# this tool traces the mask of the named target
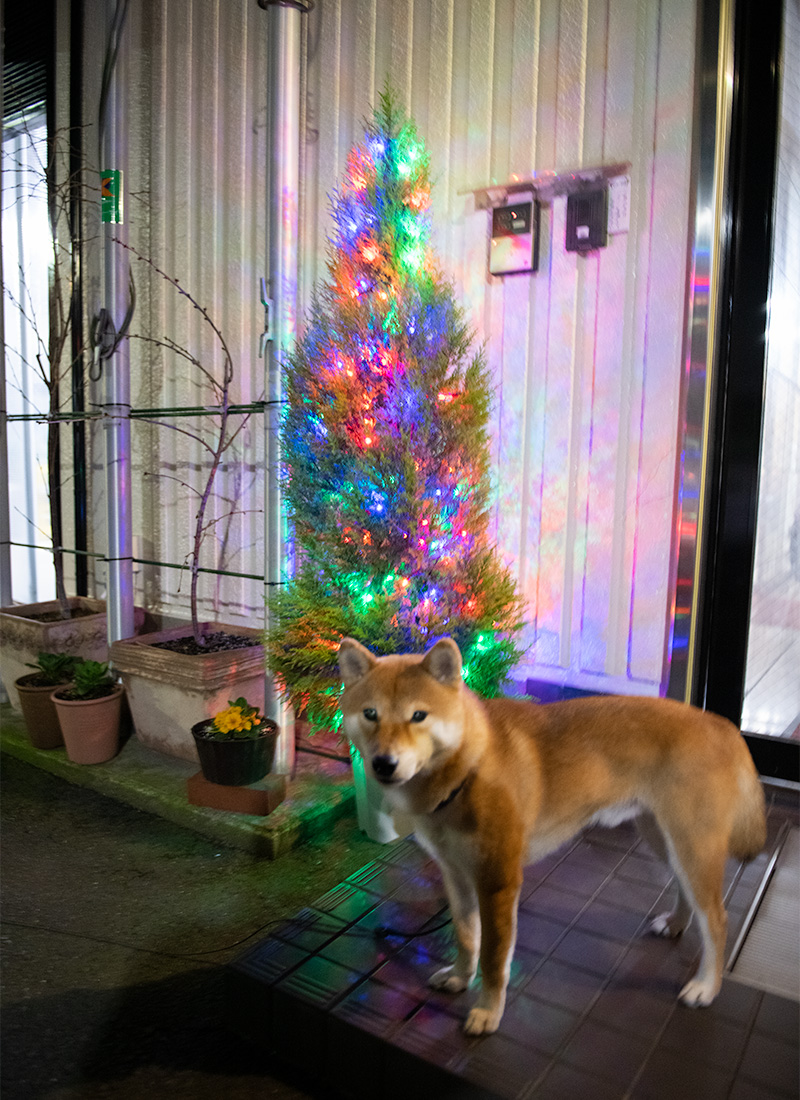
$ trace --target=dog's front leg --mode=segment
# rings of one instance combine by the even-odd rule
[[[471,877],[461,869],[453,869],[440,865],[457,941],[457,956],[454,964],[440,969],[430,977],[429,984],[434,988],[454,993],[464,991],[473,982],[477,969],[481,935],[477,894]]]
[[[470,1035],[488,1034],[497,1030],[504,1011],[512,958],[516,942],[517,926],[517,910],[520,888],[516,883],[489,891],[482,891],[479,895],[479,903],[482,932],[482,942],[480,954],[481,974],[481,991],[477,1004],[469,1013],[463,1030]]]

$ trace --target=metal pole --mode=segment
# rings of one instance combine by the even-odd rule
[[[0,308],[0,606],[9,606],[12,601],[12,584],[10,542],[10,507],[8,485],[7,411],[6,405],[5,352],[5,343],[3,317],[3,310]],[[2,279],[2,262],[0,258],[0,279]]]
[[[82,67],[84,36],[83,4],[70,4],[70,51],[69,92],[70,226],[72,281],[73,291],[71,304],[72,408],[75,413],[85,413],[85,377],[83,311],[83,194],[84,186],[83,77]],[[86,425],[83,418],[74,420],[72,427],[73,473],[73,511],[76,549],[81,552],[75,556],[75,590],[77,596],[86,596],[88,592],[88,535],[86,451]]]
[[[134,634],[131,493],[130,372],[128,340],[121,339],[113,354],[104,360],[105,397],[107,529],[108,533],[107,566],[107,614],[109,643]],[[127,55],[124,20],[119,20],[118,5],[109,0],[107,7],[109,34],[109,54],[114,51],[115,63],[108,89],[101,154],[103,158],[101,169],[104,174],[120,170],[119,189],[126,181],[127,139],[126,101]],[[127,228],[124,222],[123,194],[119,194],[120,220],[103,221],[104,261],[104,301],[112,322],[117,330],[122,326],[129,302],[129,277],[127,251],[112,241],[112,236],[127,242]]]
[[[7,413],[6,400],[4,313],[3,303],[0,303],[0,606],[10,606],[12,599],[12,586],[10,540],[10,515],[8,485]],[[8,702],[8,697],[4,685],[0,681],[0,702]],[[0,248],[0,285],[4,286],[2,255]],[[0,87],[0,118],[3,118],[3,91]],[[0,159],[0,193],[2,193],[2,159]],[[4,59],[3,44],[0,40],[0,59]],[[3,15],[3,4],[0,0],[0,19]]]
[[[0,302],[0,606],[9,606],[12,601],[12,586],[10,540],[10,514],[7,433],[7,416],[5,354],[4,310]],[[5,286],[3,272],[2,250],[0,248],[0,285]],[[2,190],[2,164],[0,160],[0,190]],[[2,109],[2,91],[0,91],[0,112]]]
[[[271,304],[269,320],[270,339],[265,350],[267,399],[266,430],[266,464],[267,468],[265,510],[266,576],[266,627],[271,626],[270,597],[275,585],[286,581],[286,561],[285,518],[280,489],[280,431],[282,400],[282,361],[295,336],[296,321],[299,170],[301,11],[296,7],[271,2],[268,7],[269,107],[270,125],[268,287]],[[267,673],[265,710],[279,725],[281,732],[276,751],[275,770],[280,773],[292,773],[294,762],[294,721],[290,708],[283,702],[273,676]]]

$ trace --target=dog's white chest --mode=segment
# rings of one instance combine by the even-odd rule
[[[589,820],[588,825],[599,825],[609,828],[614,828],[623,823],[637,817],[642,809],[641,804],[635,800],[609,805],[595,814]]]
[[[444,868],[457,868],[471,876],[474,872],[476,857],[475,839],[452,830],[440,827],[428,817],[414,819],[415,836],[423,848]]]

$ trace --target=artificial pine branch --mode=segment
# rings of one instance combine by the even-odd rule
[[[431,250],[429,157],[412,124],[386,90],[362,141],[350,152],[344,179],[332,199],[333,227],[329,243],[328,282],[317,288],[304,334],[290,355],[285,378],[286,409],[282,432],[286,499],[294,527],[298,564],[294,579],[270,599],[275,625],[266,639],[268,662],[295,707],[317,728],[334,723],[339,685],[335,654],[342,636],[352,635],[377,653],[420,651],[442,635],[451,635],[463,650],[467,682],[485,694],[495,694],[520,654],[512,638],[521,625],[522,606],[514,582],[489,542],[489,473],[488,422],[492,392],[483,350],[473,350],[474,334]]]

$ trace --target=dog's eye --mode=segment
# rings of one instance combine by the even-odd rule
[[[377,721],[377,712],[375,708],[365,708],[363,712],[365,718],[369,721],[373,722]]]
[[[424,721],[427,716],[427,712],[420,710],[418,710],[413,713],[411,720],[413,722],[420,722]]]

